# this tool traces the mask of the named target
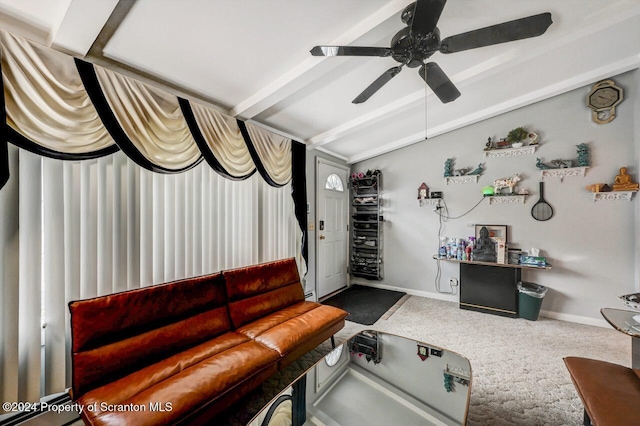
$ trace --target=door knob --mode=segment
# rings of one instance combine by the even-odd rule
[[[320,235],[319,238],[320,240],[324,240],[326,237],[324,235]]]

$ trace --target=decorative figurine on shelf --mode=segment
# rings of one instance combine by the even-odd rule
[[[444,177],[452,177],[453,175],[453,158],[449,158],[445,161],[444,172]]]
[[[480,237],[476,240],[475,247],[472,252],[472,257],[474,261],[491,262],[496,262],[496,258],[495,243],[489,236],[489,232],[487,228],[483,226],[480,231]]]
[[[522,188],[518,191],[518,195],[529,195],[529,193],[528,189],[524,188]]]
[[[638,191],[639,187],[639,184],[632,181],[631,176],[627,174],[627,167],[621,167],[620,172],[615,178],[613,186],[613,191]]]
[[[541,170],[544,170],[551,169],[551,167],[543,163],[541,159],[537,157],[536,162],[536,167]]]
[[[518,127],[513,129],[508,133],[507,140],[509,142],[510,146],[514,148],[518,148],[523,146],[523,141],[528,137],[528,131],[522,127]]]
[[[427,185],[423,182],[419,188],[418,189],[418,200],[423,200],[428,198],[428,193],[429,189]]]
[[[480,163],[477,168],[472,171],[467,174],[469,175],[481,175],[481,174],[483,170],[483,163]]]
[[[507,178],[496,179],[493,186],[495,194],[502,194],[502,189],[509,188],[509,194],[512,195],[514,189],[517,184],[521,179],[520,175],[517,173]]]
[[[447,393],[452,392],[454,389],[453,377],[452,375],[445,372],[444,375],[444,387]]]
[[[454,176],[462,176],[467,174],[471,169],[472,168],[468,167],[466,168],[458,169],[454,170],[453,175]]]
[[[568,168],[572,167],[574,161],[570,160],[566,160],[556,159],[551,161],[551,164],[557,168]]]
[[[510,142],[506,139],[502,138],[494,145],[496,145],[496,149],[501,149],[508,148],[511,146],[511,142]]]
[[[493,148],[493,144],[491,138],[492,137],[488,137],[487,144],[486,142],[485,146],[484,150],[486,151],[494,149]]]
[[[577,151],[578,155],[577,162],[578,167],[588,167],[590,166],[589,155],[589,148],[587,144],[586,143],[582,143],[578,145],[577,146]]]
[[[538,134],[534,132],[530,132],[527,136],[528,144],[530,146],[534,145],[538,145],[539,136]]]
[[[611,192],[611,187],[605,183],[601,183],[597,184],[593,184],[586,187],[586,189],[592,192],[598,193],[599,192]]]

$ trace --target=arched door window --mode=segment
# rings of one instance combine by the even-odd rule
[[[325,183],[325,189],[341,192],[345,191],[344,190],[344,187],[342,181],[338,175],[334,173],[328,176]]]

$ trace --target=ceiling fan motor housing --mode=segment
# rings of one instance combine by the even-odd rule
[[[415,38],[410,33],[410,27],[405,27],[395,34],[391,41],[392,57],[398,62],[405,64],[410,68],[415,68],[420,66],[432,55],[438,50],[440,42],[440,32],[437,27],[425,38]]]

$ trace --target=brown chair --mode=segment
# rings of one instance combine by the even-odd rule
[[[578,394],[583,402],[584,410],[584,425],[613,426],[640,425],[640,369],[633,369],[603,361],[577,357],[566,357],[564,360]]]

